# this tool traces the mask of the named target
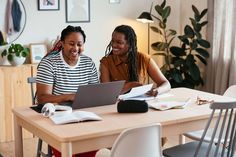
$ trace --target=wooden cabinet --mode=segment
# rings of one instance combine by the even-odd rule
[[[26,106],[30,106],[32,105],[31,98],[30,86],[27,82],[27,77],[34,76],[35,76],[36,72],[36,69],[37,65],[31,64],[27,64],[16,67],[10,66],[0,66],[0,142],[4,142],[14,140],[14,124],[13,119],[12,108]],[[25,131],[24,132],[24,137],[31,137],[33,136]]]

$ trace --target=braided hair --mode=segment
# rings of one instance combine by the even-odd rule
[[[116,32],[121,33],[125,35],[125,39],[128,43],[129,47],[128,57],[129,71],[129,81],[137,81],[139,80],[137,70],[137,38],[135,32],[132,27],[131,27],[127,25],[119,25],[121,26],[117,26],[113,32],[113,33]],[[106,49],[105,54],[107,56],[111,54],[112,54],[112,47],[111,42],[110,42]]]

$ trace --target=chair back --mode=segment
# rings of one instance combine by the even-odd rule
[[[215,102],[210,105],[210,107],[212,110],[211,116],[210,117],[205,128],[200,141],[195,152],[194,157],[197,157],[200,149],[203,144],[203,140],[205,137],[208,130],[212,124],[212,120],[214,116],[217,116],[216,121],[213,125],[214,126],[210,142],[207,149],[205,157],[210,157],[208,156],[214,157],[218,156],[227,157],[233,157],[235,153],[236,133],[236,126],[235,128],[236,120],[236,111],[235,113],[236,107],[236,101],[233,101],[229,102]],[[214,141],[215,137],[218,137],[218,141],[215,145]],[[222,141],[224,141],[222,146],[221,140]]]
[[[28,76],[27,81],[30,85],[31,89],[32,105],[34,105],[36,102],[36,94],[34,89],[34,85],[36,82],[36,77],[29,77]]]
[[[119,136],[115,142],[112,148],[110,157],[162,157],[161,144],[160,140],[161,136],[161,128],[160,124],[154,123],[156,124],[153,124],[137,127],[124,130]]]
[[[233,85],[228,88],[227,89],[224,93],[223,95],[228,97],[232,97],[236,98],[236,85]]]

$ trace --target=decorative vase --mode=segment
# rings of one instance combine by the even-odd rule
[[[8,61],[6,56],[2,57],[1,54],[4,50],[9,48],[10,46],[10,44],[6,45],[4,45],[0,46],[0,65],[10,65],[9,61]]]
[[[21,56],[19,57],[18,57],[14,55],[13,58],[12,62],[11,60],[10,63],[11,65],[15,66],[19,66],[23,64],[25,62],[26,58]]]

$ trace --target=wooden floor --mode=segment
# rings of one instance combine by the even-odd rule
[[[36,150],[38,139],[39,138],[28,138],[23,141],[24,147],[24,156],[27,157],[35,157],[36,155]],[[4,143],[0,143],[0,154],[4,157],[14,157],[14,142],[8,142]],[[168,137],[168,140],[164,147],[166,148],[172,146],[177,145],[178,143],[178,137]],[[47,146],[44,142],[43,146],[43,150],[46,150]]]

